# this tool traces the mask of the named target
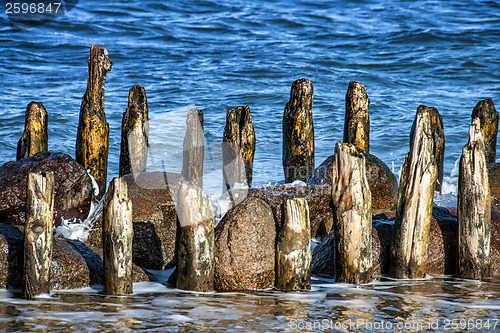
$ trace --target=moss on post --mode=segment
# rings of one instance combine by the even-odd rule
[[[369,153],[369,134],[370,130],[369,107],[370,100],[369,100],[367,92],[363,84],[353,81],[352,80],[349,84],[345,100],[345,112],[344,135],[343,142],[352,144],[361,151],[365,153]]]
[[[48,117],[46,109],[41,102],[35,102],[33,101],[28,104],[25,115],[25,129],[18,143],[17,150],[17,160],[29,157],[39,152],[46,151],[48,150]]]

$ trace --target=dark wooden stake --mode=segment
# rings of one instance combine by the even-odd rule
[[[204,122],[203,118],[204,118],[202,110],[192,109],[188,113],[186,123],[187,127],[183,143],[183,157],[182,174],[185,179],[192,184],[201,188],[203,187],[203,167],[204,157],[205,141],[203,129]]]
[[[148,107],[146,93],[143,86],[137,85],[130,88],[128,100],[128,106],[126,110],[123,114],[122,123],[121,142],[121,146],[119,166],[119,175],[121,176],[133,173],[138,173],[146,171],[149,133],[149,128]]]
[[[311,82],[306,79],[300,79],[293,82],[290,95],[290,98],[285,107],[283,118],[283,165],[285,177],[285,182],[289,183],[298,180],[304,181],[314,172],[314,132],[312,111],[313,101],[313,87]]]
[[[113,179],[105,196],[103,201],[103,251],[104,273],[104,281],[103,290],[104,294],[113,295],[131,294],[133,292],[132,267],[132,245],[133,235],[132,212],[132,202],[128,197],[127,183],[121,177]]]
[[[495,108],[492,99],[486,99],[478,102],[471,115],[472,120],[479,117],[482,131],[483,130],[486,159],[487,164],[495,163],[496,157],[497,136],[498,130],[499,119],[499,115]]]
[[[233,187],[236,182],[247,184],[250,187],[252,183],[253,167],[256,140],[249,107],[238,106],[236,109],[226,109],[226,125],[224,130],[223,143],[223,162],[224,166],[223,171],[224,184],[223,188],[224,192]]]
[[[215,266],[214,257],[214,213],[211,198],[205,194],[201,188],[182,181],[179,188],[177,196],[176,207],[178,218],[175,254],[177,266],[176,265],[177,276],[176,285],[178,289],[197,291],[212,291],[214,288],[214,270]]]
[[[92,45],[88,61],[88,67],[87,88],[82,100],[79,121],[76,144],[76,161],[83,165],[85,169],[90,171],[90,175],[94,177],[99,187],[99,194],[93,198],[96,202],[105,194],[107,182],[107,170],[109,143],[109,125],[106,120],[105,110],[104,95],[105,81],[107,72],[111,70],[112,64],[107,51],[103,46]]]
[[[435,151],[432,129],[431,111],[426,106],[419,106],[412,128],[410,150],[404,159],[398,195],[398,203],[396,213],[393,240],[391,246],[391,255],[390,276],[397,278],[423,278],[426,274],[426,262],[435,185],[437,177],[437,168],[434,151]]]
[[[25,115],[25,129],[18,143],[17,150],[17,160],[29,157],[39,152],[46,151],[48,150],[48,132],[47,128],[48,118],[47,111],[41,102],[33,102],[28,104]]]
[[[333,166],[332,191],[332,197],[334,217],[334,229],[336,248],[335,276],[337,282],[357,284],[371,282],[373,273],[372,262],[372,231],[371,194],[366,176],[365,157],[353,144],[337,142],[335,149],[335,162]]]
[[[305,198],[286,199],[283,205],[283,224],[277,240],[276,253],[276,278],[275,282],[277,290],[286,291],[291,291],[310,290],[310,274],[312,258],[310,242],[310,224],[308,203]]]
[[[458,247],[458,262],[457,277],[480,280],[490,277],[490,244],[491,222],[491,199],[482,130],[479,118],[474,118],[469,131],[469,142],[464,146],[460,162],[458,190],[457,210],[459,230]]]
[[[367,92],[363,84],[353,81],[349,83],[348,89],[346,94],[345,105],[344,142],[352,144],[365,153],[369,153],[369,133],[370,129],[369,108],[369,100]]]
[[[52,258],[53,220],[54,192],[54,176],[52,171],[40,171],[42,172],[29,173],[27,187],[26,218],[25,227],[24,250],[24,273],[23,294],[26,299],[32,299],[37,295],[50,293],[50,269]]]

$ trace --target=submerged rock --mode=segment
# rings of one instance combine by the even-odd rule
[[[91,179],[84,168],[69,156],[65,154],[44,151],[15,162],[8,162],[0,166],[0,223],[22,225],[25,221],[26,187],[28,173],[40,171],[53,171],[55,180],[54,197],[54,220],[56,225],[61,225],[61,219],[75,219],[84,220],[89,213],[93,189]]]
[[[276,226],[271,208],[265,201],[254,197],[249,197],[228,211],[224,217],[215,228],[215,277],[214,284],[216,290],[223,291],[252,290],[273,288],[275,280],[275,256]]]

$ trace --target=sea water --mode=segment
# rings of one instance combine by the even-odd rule
[[[150,147],[147,169],[180,172],[182,163],[182,145],[187,111],[193,107],[203,110],[205,119],[206,156],[204,182],[207,193],[216,199],[222,196],[220,144],[225,123],[225,109],[249,104],[257,138],[253,182],[258,187],[283,181],[282,159],[282,117],[293,80],[307,77],[314,85],[314,118],[316,167],[333,152],[335,143],[343,138],[345,96],[349,80],[364,83],[370,98],[370,152],[380,158],[398,175],[405,155],[409,149],[409,134],[417,107],[422,104],[436,107],[443,118],[446,144],[443,194],[436,196],[436,203],[446,206],[456,206],[457,162],[467,141],[471,112],[478,101],[485,98],[500,101],[500,3],[496,1],[402,1],[292,1],[288,0],[226,1],[108,1],[82,0],[72,10],[52,21],[20,32],[11,31],[4,3],[0,3],[0,164],[15,159],[17,143],[24,128],[24,111],[31,100],[43,102],[49,114],[49,149],[74,156],[79,109],[86,86],[88,52],[92,44],[105,45],[114,64],[106,80],[106,115],[110,126],[109,179],[117,176],[122,115],[126,108],[129,88],[137,83],[145,87],[149,103]],[[359,331],[393,330],[383,324],[439,324],[439,330],[461,331],[474,320],[492,332],[500,308],[499,285],[496,281],[479,283],[445,276],[413,281],[396,281],[383,278],[367,285],[350,286],[315,277],[310,293],[283,293],[272,291],[249,293],[189,293],[170,288],[160,283],[134,284],[135,294],[129,297],[104,297],[98,288],[61,292],[33,301],[21,301],[13,291],[2,291],[0,297],[0,329],[7,331],[65,330],[82,331],[130,330],[147,331],[177,330],[280,331],[353,330],[348,324],[361,319],[373,326],[359,326]],[[418,331],[427,327],[407,326],[407,331]]]

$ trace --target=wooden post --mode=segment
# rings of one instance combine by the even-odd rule
[[[313,101],[313,87],[311,82],[306,79],[300,79],[293,82],[290,95],[290,98],[285,107],[282,126],[283,126],[283,165],[285,177],[285,182],[289,183],[298,180],[304,181],[314,172],[314,132],[312,111]]]
[[[149,128],[148,107],[146,93],[143,86],[137,85],[130,88],[128,100],[128,106],[126,110],[123,114],[122,122],[120,159],[119,164],[119,175],[122,176],[133,173],[138,173],[146,171],[149,133]]]
[[[132,202],[128,197],[127,185],[123,178],[114,178],[110,185],[103,202],[103,248],[104,278],[103,293],[110,295],[115,295],[130,294],[133,292],[132,279],[132,243],[133,235],[132,212]]]
[[[17,160],[29,157],[39,152],[46,151],[48,150],[48,132],[47,128],[48,118],[47,111],[41,102],[33,102],[28,104],[25,115],[25,129],[18,143],[17,150]]]
[[[391,245],[391,257],[390,276],[397,278],[423,278],[426,274],[426,262],[435,185],[437,177],[437,168],[434,151],[435,151],[431,119],[432,115],[430,109],[422,105],[418,107],[411,134],[410,152],[406,156],[403,164],[398,196],[398,202],[395,220],[393,241]]]
[[[478,102],[471,115],[472,121],[476,118],[480,118],[480,125],[483,132],[486,158],[486,163],[488,164],[495,163],[496,157],[497,135],[498,131],[499,115],[495,108],[492,99],[486,99]]]
[[[310,280],[312,256],[310,242],[310,224],[308,203],[305,198],[286,199],[283,205],[283,224],[277,240],[276,253],[276,289],[283,291],[292,291],[309,290],[311,284]]]
[[[372,233],[371,194],[366,176],[364,155],[352,144],[337,142],[335,149],[335,161],[333,166],[332,195],[336,252],[335,273],[337,282],[359,284],[371,281],[373,272],[372,263]]]
[[[223,143],[223,173],[224,183],[223,190],[226,191],[234,186],[236,182],[248,184],[249,188],[252,184],[253,162],[255,151],[256,140],[249,107],[238,106],[236,109],[226,109],[226,125],[224,130]]]
[[[105,193],[107,182],[107,168],[109,144],[109,125],[106,120],[105,110],[104,95],[105,81],[107,72],[111,70],[112,64],[107,51],[103,46],[92,45],[88,61],[88,67],[87,88],[82,100],[79,121],[76,144],[76,161],[84,166],[85,169],[90,171],[90,175],[96,180],[99,188],[99,194],[94,197],[94,201],[98,201]]]
[[[460,162],[458,190],[457,213],[459,229],[458,238],[458,262],[457,277],[480,280],[490,277],[490,244],[491,222],[491,200],[490,191],[482,131],[479,116],[473,119],[469,132],[469,142],[464,146]]]
[[[346,94],[345,105],[344,142],[352,144],[365,153],[369,153],[369,133],[370,129],[369,108],[369,100],[367,92],[363,84],[353,81],[349,83],[348,89]]]
[[[201,188],[203,187],[203,167],[204,157],[205,141],[203,129],[203,113],[201,110],[191,109],[188,113],[186,121],[187,127],[183,143],[183,157],[182,174],[185,179],[192,184]]]
[[[183,180],[179,187],[176,204],[178,219],[176,239],[175,254],[177,265],[176,269],[177,275],[176,285],[178,289],[206,292],[214,289],[214,270],[215,266],[214,257],[214,213],[211,198],[205,194],[200,187],[193,186]]]
[[[26,217],[25,228],[24,251],[24,273],[23,294],[26,299],[32,299],[37,295],[50,292],[50,269],[52,258],[53,218],[54,194],[54,175],[52,171],[40,171],[42,172],[29,173],[27,187]]]

